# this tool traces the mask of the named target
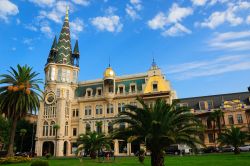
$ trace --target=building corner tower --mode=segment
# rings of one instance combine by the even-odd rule
[[[62,156],[71,154],[71,150],[70,123],[71,119],[70,112],[72,102],[74,102],[75,90],[78,84],[79,62],[80,55],[78,45],[78,41],[76,41],[74,48],[72,53],[71,42],[69,24],[69,18],[68,9],[67,9],[63,25],[58,41],[56,37],[55,37],[44,68],[45,72],[45,83],[44,98],[42,102],[41,100],[40,107],[37,124],[36,145],[36,152],[39,157],[48,153],[49,153],[55,156]]]

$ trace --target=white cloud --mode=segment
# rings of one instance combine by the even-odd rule
[[[29,45],[33,44],[33,39],[29,38],[24,38],[23,41],[24,44]]]
[[[19,25],[21,22],[21,20],[17,18],[16,20],[16,24]]]
[[[105,14],[110,15],[114,15],[114,14],[117,10],[117,8],[110,6],[105,10]]]
[[[216,33],[213,37],[212,35],[212,39],[208,41],[208,43],[209,47],[213,50],[217,50],[234,51],[241,51],[250,50],[249,44],[250,46],[250,31],[241,31],[239,32],[232,32],[220,33]]]
[[[207,0],[191,0],[193,4],[193,5],[200,6],[204,6],[206,4]]]
[[[16,51],[16,47],[12,47],[11,49],[12,51]]]
[[[50,27],[51,26],[44,24],[46,25],[42,25],[40,29],[40,31],[46,35],[47,37],[51,38],[53,35],[53,33]]]
[[[250,24],[250,14],[246,19],[246,23],[249,24]]]
[[[243,10],[250,9],[250,2],[242,1],[240,1],[236,3],[230,3],[228,4],[228,8],[224,11],[217,11],[213,12],[210,16],[201,23],[197,25],[199,25],[202,27],[207,27],[211,29],[213,29],[224,23],[228,23],[232,26],[236,26],[242,24],[244,20],[242,17],[238,16],[237,17],[237,13]]]
[[[101,16],[93,18],[91,20],[92,25],[96,27],[97,29],[101,31],[116,32],[120,32],[122,29],[123,25],[120,21],[120,17],[116,15],[112,15],[114,16],[105,16],[101,17]]]
[[[72,0],[72,2],[74,2],[76,4],[84,6],[88,6],[90,4],[90,0]]]
[[[142,10],[142,7],[141,0],[130,0],[130,3],[128,4],[126,4],[126,6],[125,10],[128,16],[133,20],[139,19],[140,17],[138,13],[138,12]]]
[[[28,0],[33,3],[34,3],[39,6],[42,7],[52,7],[54,4],[56,0]]]
[[[34,48],[35,47],[30,46],[29,45],[28,50],[32,51]]]
[[[6,0],[1,0],[0,3],[0,19],[5,20],[3,21],[8,22],[8,17],[14,15],[18,14],[19,13],[18,6],[11,2],[12,1]]]
[[[148,21],[148,25],[151,29],[155,30],[159,29],[162,31],[162,35],[165,36],[180,36],[184,34],[189,34],[192,32],[180,23],[184,20],[184,18],[188,17],[188,16],[193,14],[193,9],[189,7],[180,7],[178,4],[174,3],[171,8],[170,8],[168,13],[159,12],[154,18]]]
[[[71,34],[72,38],[76,39],[78,38],[78,34],[84,30],[84,23],[81,19],[77,18],[76,19],[71,22],[70,21]]]
[[[37,32],[36,31],[38,30],[37,27],[36,27],[33,25],[29,25],[31,24],[27,25],[24,25],[24,29],[25,28],[29,30]]]
[[[210,0],[209,6],[210,5],[215,5],[217,3],[223,3],[221,4],[228,2],[230,0]]]
[[[250,60],[246,59],[250,59],[250,55],[230,55],[228,56],[224,56],[217,58],[207,60],[197,61],[190,62],[181,64],[176,64],[167,68],[165,68],[166,73],[173,75],[174,78],[178,80],[182,80],[189,79],[197,77],[211,76],[216,75],[232,72],[246,70],[250,70]]]
[[[163,36],[173,36],[171,37],[180,36],[186,34],[191,34],[192,32],[188,29],[182,25],[178,23],[177,23],[162,33]]]

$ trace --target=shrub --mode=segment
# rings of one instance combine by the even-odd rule
[[[140,149],[138,158],[141,164],[142,163],[143,164],[144,163],[145,155],[145,150],[144,149]]]
[[[30,162],[31,160],[32,159],[28,157],[14,156],[16,157],[12,157],[0,158],[0,164],[8,164],[17,163]]]
[[[49,153],[48,152],[45,156],[47,160],[51,157],[51,154]]]
[[[36,160],[32,162],[31,165],[32,166],[49,166],[49,165],[48,161],[42,160]]]

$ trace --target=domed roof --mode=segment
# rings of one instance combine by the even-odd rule
[[[104,78],[110,77],[114,77],[115,75],[115,73],[111,67],[110,67],[106,68],[106,69],[104,73]]]

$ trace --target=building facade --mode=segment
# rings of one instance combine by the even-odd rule
[[[85,81],[78,81],[80,52],[78,46],[78,41],[76,41],[73,51],[71,48],[71,43],[69,25],[68,11],[67,11],[62,29],[60,34],[59,41],[55,38],[50,51],[45,68],[45,81],[44,100],[41,101],[37,124],[36,145],[36,154],[40,156],[50,153],[57,156],[72,156],[77,147],[77,139],[79,134],[89,131],[95,131],[107,134],[112,131],[114,127],[126,127],[126,124],[120,124],[120,126],[113,126],[112,123],[118,116],[119,112],[124,111],[126,104],[138,105],[136,98],[140,95],[148,104],[152,104],[156,98],[164,98],[169,103],[176,98],[175,92],[171,87],[170,82],[165,77],[161,71],[154,61],[149,70],[144,73],[121,76],[117,76],[109,64],[101,79]],[[123,140],[113,140],[113,144],[112,148],[115,155],[131,155],[139,149],[138,144],[128,143]],[[56,124],[57,128],[54,127]]]
[[[220,144],[216,140],[220,131],[218,130],[220,129],[217,123],[211,118],[211,114],[216,110],[221,110],[224,114],[220,117],[221,131],[222,133],[226,129],[231,127],[233,125],[237,127],[242,127],[242,131],[246,131],[250,132],[250,92],[242,92],[240,93],[236,93],[216,95],[197,97],[189,98],[185,98],[178,100],[180,101],[179,105],[182,106],[189,107],[194,114],[199,118],[205,128],[205,131],[199,135],[200,138],[206,146],[217,146]]]

